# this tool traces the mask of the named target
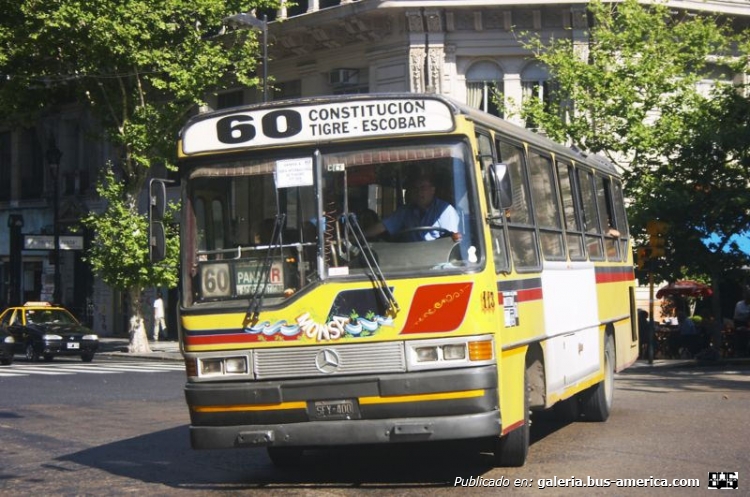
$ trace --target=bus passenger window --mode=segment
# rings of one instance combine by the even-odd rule
[[[566,239],[568,250],[568,254],[571,260],[584,260],[586,257],[584,250],[583,237],[583,231],[581,227],[581,219],[582,217],[575,199],[573,183],[574,177],[572,166],[564,163],[558,162],[558,173],[563,211],[563,216],[565,221]]]
[[[540,239],[542,251],[544,258],[550,260],[559,260],[565,258],[560,211],[557,199],[557,193],[551,159],[531,150],[529,154],[529,166],[531,190],[535,213],[535,218],[540,231]]]
[[[604,255],[602,237],[602,231],[597,211],[597,204],[593,181],[593,174],[579,169],[578,174],[579,184],[581,192],[581,198],[583,207],[585,235],[589,258],[592,260],[604,260]]]
[[[536,232],[530,210],[528,185],[525,170],[524,150],[518,146],[501,141],[497,141],[497,146],[501,162],[505,163],[511,176],[511,181],[513,189],[513,198],[512,207],[506,211],[506,217],[509,241],[514,267],[518,270],[540,269],[540,259],[536,237]]]
[[[608,178],[597,177],[597,200],[602,223],[605,229],[605,235],[604,242],[607,259],[617,261],[621,260],[619,242],[620,232],[617,228],[616,218],[614,213],[611,183]]]

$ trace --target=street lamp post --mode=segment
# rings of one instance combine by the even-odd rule
[[[53,220],[54,242],[54,254],[55,262],[54,279],[53,302],[59,304],[61,299],[60,291],[61,289],[60,255],[59,226],[59,194],[58,190],[59,180],[59,169],[62,153],[56,146],[53,138],[46,153],[46,156],[49,169],[53,183]]]
[[[246,13],[241,13],[223,18],[224,25],[238,29],[259,29],[262,33],[263,55],[263,103],[268,102],[268,23],[266,14],[263,15],[263,19],[258,19],[255,15]]]

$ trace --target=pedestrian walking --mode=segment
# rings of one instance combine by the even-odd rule
[[[161,292],[157,292],[157,296],[153,303],[153,316],[154,320],[153,337],[153,341],[158,341],[160,337],[161,333],[166,331],[165,314],[164,309],[164,305]]]

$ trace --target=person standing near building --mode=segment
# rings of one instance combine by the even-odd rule
[[[158,341],[162,331],[166,331],[165,314],[164,309],[164,305],[161,292],[159,291],[156,298],[153,303],[153,316],[154,320],[153,337],[153,341]]]

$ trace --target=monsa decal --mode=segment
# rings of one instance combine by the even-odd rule
[[[334,341],[344,338],[352,338],[373,336],[381,326],[393,326],[393,318],[370,314],[363,318],[353,311],[351,316],[333,316],[325,322],[318,322],[312,318],[309,312],[304,313],[296,318],[296,324],[290,324],[285,320],[278,321],[272,324],[269,320],[245,328],[245,332],[258,337],[258,341],[273,339],[280,335],[284,339],[291,337],[318,342]]]

